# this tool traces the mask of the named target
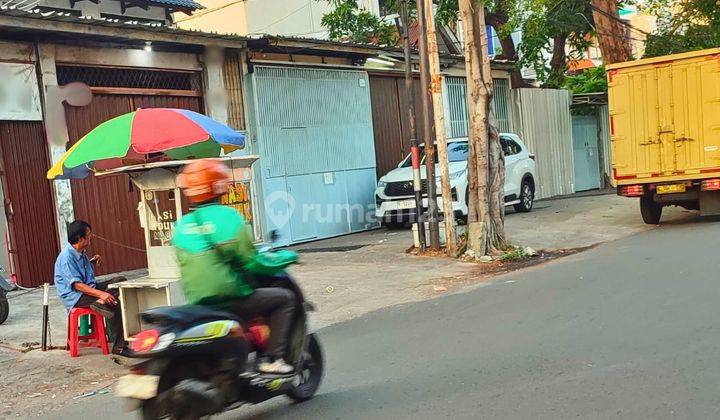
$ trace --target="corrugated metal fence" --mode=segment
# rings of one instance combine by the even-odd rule
[[[539,180],[536,193],[537,198],[545,198],[574,193],[574,173],[572,131],[572,124],[570,110],[572,95],[568,90],[534,89],[513,89],[512,94],[513,107],[512,116],[514,130],[525,142],[530,149],[537,157],[538,176]]]
[[[466,78],[462,77],[452,77],[448,76],[446,79],[447,122],[449,129],[448,133],[450,137],[463,137],[467,136],[468,130],[467,89]],[[498,128],[502,132],[512,132],[512,121],[510,105],[510,89],[508,79],[493,79],[494,84],[492,105],[494,110]]]
[[[609,122],[609,109],[608,105],[602,105],[598,107],[598,115],[600,131],[599,139],[601,143],[600,149],[602,158],[602,170],[604,171],[604,175],[609,182],[612,173],[611,170],[612,163],[611,156],[610,123]]]

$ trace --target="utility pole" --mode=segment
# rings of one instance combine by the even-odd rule
[[[440,250],[438,208],[436,195],[435,172],[435,149],[432,111],[429,92],[430,82],[427,37],[427,29],[425,17],[426,13],[424,0],[416,0],[418,15],[418,23],[420,24],[421,34],[419,38],[420,50],[420,60],[422,111],[423,133],[425,136],[425,152],[426,180],[428,196],[428,220],[430,239],[430,248],[434,250]],[[432,9],[428,12],[432,15]]]
[[[415,197],[416,213],[416,221],[420,246],[423,250],[426,248],[425,225],[422,219],[423,214],[422,203],[422,190],[420,166],[421,156],[417,138],[417,132],[415,124],[415,111],[413,89],[412,64],[411,51],[408,29],[409,23],[408,0],[401,0],[401,27],[404,50],[405,72],[405,93],[408,106],[409,136],[410,136],[413,176],[413,188]]]
[[[442,101],[442,76],[440,72],[439,54],[437,42],[436,28],[432,11],[432,0],[424,0],[425,6],[425,16],[427,32],[428,58],[430,77],[430,89],[433,107],[435,130],[437,141],[437,157],[439,162],[445,231],[446,245],[446,252],[451,256],[455,254],[456,241],[455,234],[455,225],[449,175],[449,166],[446,134],[445,130],[444,113]]]

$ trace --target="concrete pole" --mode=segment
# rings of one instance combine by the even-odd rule
[[[41,43],[36,45],[40,85],[47,139],[51,164],[55,164],[65,152],[69,137],[63,104],[66,99],[62,96],[58,83],[55,59],[56,51],[54,44]],[[69,180],[55,180],[53,183],[55,210],[58,231],[60,248],[65,244],[67,236],[67,225],[74,220],[74,208],[72,197],[71,185]]]
[[[430,89],[433,107],[437,149],[437,155],[440,171],[446,241],[446,252],[450,255],[454,255],[456,246],[454,214],[452,208],[452,201],[449,174],[449,167],[442,94],[443,78],[440,72],[439,55],[436,31],[432,8],[432,0],[423,0],[425,5],[425,16],[427,31],[428,57],[430,77]]]
[[[436,195],[435,172],[435,151],[433,123],[431,99],[429,94],[430,80],[428,56],[427,33],[427,28],[425,18],[425,4],[424,0],[416,0],[418,12],[418,22],[421,28],[421,36],[419,37],[420,55],[421,88],[423,125],[425,138],[425,155],[426,177],[428,200],[428,220],[430,240],[430,248],[434,250],[440,250],[438,208]]]
[[[226,125],[228,121],[228,101],[223,74],[223,68],[225,57],[225,53],[223,48],[215,47],[206,47],[203,57],[205,84],[205,90],[204,95],[207,115],[219,122]]]

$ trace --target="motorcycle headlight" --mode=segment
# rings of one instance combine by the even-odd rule
[[[172,333],[167,333],[165,334],[160,336],[158,339],[157,343],[152,350],[155,351],[163,350],[168,347],[172,344],[176,337],[176,334]]]

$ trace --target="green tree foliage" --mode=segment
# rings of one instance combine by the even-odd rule
[[[478,0],[479,4],[485,4],[486,23],[494,28],[498,35],[501,45],[499,58],[517,61],[517,79],[521,80],[519,68],[532,67],[546,87],[563,87],[568,60],[578,58],[589,45],[589,37],[593,32],[593,18],[589,0]],[[329,2],[335,9],[323,17],[322,23],[330,32],[330,38],[336,40],[349,40],[360,43],[395,45],[400,41],[395,26],[383,21],[368,11],[359,8],[356,0],[320,0]],[[436,7],[435,16],[438,24],[453,27],[458,18],[458,0],[435,0]],[[400,10],[400,0],[388,0],[383,4],[387,12],[396,13]],[[522,41],[517,47],[511,35],[522,28]],[[411,17],[416,17],[415,1],[410,0],[409,5]],[[551,61],[547,61],[547,54],[551,53]],[[672,0],[648,0],[660,2]],[[571,46],[567,54],[566,45]],[[518,85],[514,78],[513,85]]]
[[[321,23],[328,29],[330,38],[334,40],[349,41],[365,44],[392,45],[397,45],[399,38],[395,25],[383,21],[371,12],[359,7],[356,0],[326,0],[333,6],[334,10],[323,16]]]
[[[567,76],[564,81],[563,87],[571,91],[575,94],[590,93],[607,92],[608,90],[606,71],[604,66],[599,66],[601,67],[589,68],[584,70],[574,75]]]
[[[720,46],[720,4],[713,0],[635,0],[639,9],[658,17],[658,29],[646,38],[645,57],[652,57],[716,47]]]
[[[519,19],[518,26],[522,28],[523,37],[520,46],[521,65],[533,68],[539,79],[548,87],[559,87],[563,86],[568,60],[579,58],[590,45],[590,37],[593,33],[593,18],[589,0],[532,0],[524,3],[525,8]],[[548,51],[552,55],[549,64],[546,59]],[[569,44],[570,53],[566,53],[566,48]]]

